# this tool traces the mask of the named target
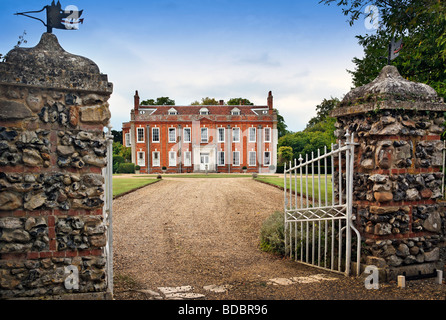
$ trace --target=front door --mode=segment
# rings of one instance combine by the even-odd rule
[[[209,154],[205,153],[201,153],[200,156],[200,170],[203,171],[209,171]]]

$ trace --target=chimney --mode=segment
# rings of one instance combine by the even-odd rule
[[[269,91],[269,93],[267,101],[268,106],[269,110],[273,110],[273,100],[272,91]]]
[[[136,90],[134,97],[134,107],[135,113],[138,113],[138,111],[140,103],[140,98],[138,94],[138,90]]]
[[[221,106],[224,105],[224,100],[220,100],[219,103]]]

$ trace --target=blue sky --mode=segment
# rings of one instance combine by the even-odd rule
[[[84,10],[84,24],[76,31],[53,30],[62,46],[66,51],[93,59],[114,85],[114,92],[109,102],[112,115],[111,124],[115,130],[120,130],[122,123],[128,121],[135,90],[139,90],[142,99],[146,99],[167,96],[175,100],[177,105],[187,105],[204,97],[227,100],[231,98],[244,97],[259,105],[266,105],[268,90],[273,92],[275,106],[284,117],[289,129],[293,131],[303,130],[308,120],[316,114],[316,107],[324,98],[337,97],[342,98],[352,87],[351,75],[345,71],[353,69],[352,57],[362,57],[363,52],[354,36],[368,32],[361,21],[351,28],[340,7],[319,4],[319,0],[294,1],[290,0],[190,0],[186,1],[172,0],[123,1],[107,0],[61,0],[62,8],[72,4]],[[15,12],[39,10],[52,1],[31,0],[11,1],[1,0],[0,15],[0,53],[5,54],[17,43],[19,37],[25,29],[27,43],[23,47],[35,47],[46,28],[38,21],[14,15]]]

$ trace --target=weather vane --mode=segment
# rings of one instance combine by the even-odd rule
[[[46,6],[42,9],[38,11],[32,11],[17,13],[14,15],[21,15],[37,20],[41,21],[47,28],[47,33],[52,33],[53,28],[59,29],[70,30],[79,30],[79,24],[83,24],[84,19],[80,19],[83,12],[83,10],[79,11],[77,7],[73,6],[69,6],[63,10],[61,5],[59,1],[55,4],[54,0],[50,6]],[[44,12],[42,11],[46,10],[47,19],[46,23],[41,19],[31,16],[28,14]]]
[[[388,58],[387,56],[388,65],[390,65],[392,60],[399,56],[400,50],[403,48],[403,44],[402,39],[397,40],[396,41],[394,37],[391,40],[390,44],[389,42],[388,53]]]

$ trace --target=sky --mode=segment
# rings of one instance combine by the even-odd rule
[[[244,97],[257,105],[266,105],[268,92],[272,91],[274,98],[274,106],[284,118],[289,130],[294,132],[304,130],[307,123],[316,113],[316,106],[326,99],[333,97],[341,98],[352,89],[352,79],[347,70],[354,70],[353,57],[363,57],[363,51],[357,42],[356,35],[367,33],[366,25],[360,21],[351,27],[339,6],[319,4],[319,0],[148,0],[144,1],[132,0],[61,0],[62,8],[73,5],[83,11],[84,24],[77,30],[53,30],[62,47],[68,52],[92,59],[115,87],[110,99],[111,123],[114,130],[121,130],[123,122],[129,121],[136,89],[142,100],[168,96],[179,105],[189,105],[194,101],[207,97],[228,101],[232,98]],[[21,16],[14,13],[41,9],[52,0],[28,0],[12,1],[0,0],[0,53],[4,55],[12,49],[25,30],[27,43],[21,47],[35,47],[46,29],[41,22]],[[34,15],[45,20],[44,13]]]

